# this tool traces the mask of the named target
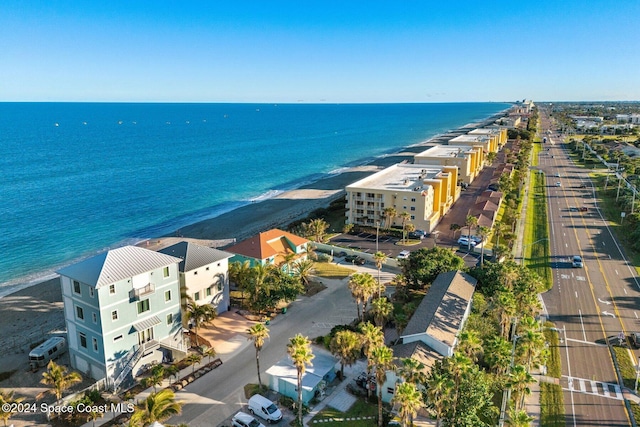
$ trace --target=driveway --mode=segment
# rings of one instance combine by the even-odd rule
[[[177,393],[177,398],[185,403],[181,415],[173,417],[168,421],[171,425],[183,423],[193,427],[219,425],[239,410],[248,402],[244,395],[244,386],[249,383],[257,383],[255,352],[251,342],[247,339],[245,331],[253,322],[245,322],[232,313],[222,315],[230,321],[216,320],[213,329],[220,328],[220,338],[210,337],[224,364]],[[286,345],[295,334],[300,333],[312,339],[318,336],[327,334],[334,325],[349,323],[356,317],[356,305],[347,287],[347,279],[336,280],[320,279],[328,288],[311,297],[301,296],[290,306],[286,314],[281,314],[271,321],[269,326],[270,338],[265,344],[260,354],[261,375],[263,382],[266,380],[264,371],[274,364],[286,354]],[[368,267],[369,272],[376,276],[377,270]],[[223,329],[223,325],[234,326],[229,329]]]

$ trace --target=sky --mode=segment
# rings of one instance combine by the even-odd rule
[[[303,0],[219,1],[110,1],[4,0],[0,3],[0,101],[178,102],[355,103],[384,102],[476,102],[530,99],[537,101],[640,101],[640,54],[636,46],[640,40],[640,0],[614,2],[607,0],[449,1]]]

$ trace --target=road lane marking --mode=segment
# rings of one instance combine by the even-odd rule
[[[618,275],[619,275],[618,271],[616,270],[618,269],[614,270],[617,276]]]
[[[627,294],[626,288],[623,288],[624,293]]]
[[[602,300],[603,299],[598,298],[598,301],[605,304],[610,305],[611,305],[611,302]]]
[[[567,338],[567,341],[569,341],[583,344],[587,344],[596,346],[601,347],[608,347],[607,345],[593,342],[589,341],[585,341],[577,339],[569,338]]]
[[[637,319],[639,318],[637,313],[634,311],[634,314]]]
[[[585,341],[587,341],[586,334],[584,326],[583,319],[580,308],[579,310],[579,313],[580,319],[583,335],[584,342]]]

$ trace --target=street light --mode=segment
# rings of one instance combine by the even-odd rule
[[[378,239],[379,233],[380,221],[376,221],[376,254],[378,251]]]

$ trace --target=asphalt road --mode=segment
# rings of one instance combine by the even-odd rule
[[[207,427],[219,425],[238,411],[248,401],[244,396],[244,386],[249,383],[257,383],[255,351],[251,342],[247,341],[247,345],[233,357],[218,368],[190,385],[184,390],[177,393],[178,399],[186,402],[182,409],[181,415],[173,417],[167,421],[173,425],[184,423],[192,427]],[[270,331],[270,338],[265,344],[260,354],[260,361],[263,384],[266,379],[263,372],[286,355],[286,345],[295,334],[300,333],[312,339],[318,336],[327,334],[334,325],[350,323],[357,315],[355,303],[346,285],[346,280],[322,280],[328,288],[311,297],[299,297],[297,301],[290,306],[286,314],[276,317],[268,327]],[[377,278],[377,270],[367,266],[355,268],[364,271],[368,271]],[[391,278],[394,274],[384,273],[383,283]]]
[[[562,366],[561,384],[565,393],[566,423],[570,426],[627,426],[631,425],[622,397],[622,391],[608,344],[616,342],[619,334],[626,336],[631,332],[639,329],[637,312],[639,289],[636,275],[626,259],[603,218],[597,205],[592,184],[588,176],[589,171],[575,166],[553,134],[545,146],[549,151],[540,152],[539,167],[547,176],[547,193],[554,286],[552,290],[542,296],[551,319],[560,330]],[[584,268],[572,268],[571,259],[575,255],[583,256]],[[588,212],[575,211],[569,207],[578,208],[587,206]],[[543,116],[543,129],[547,129],[548,123]]]

